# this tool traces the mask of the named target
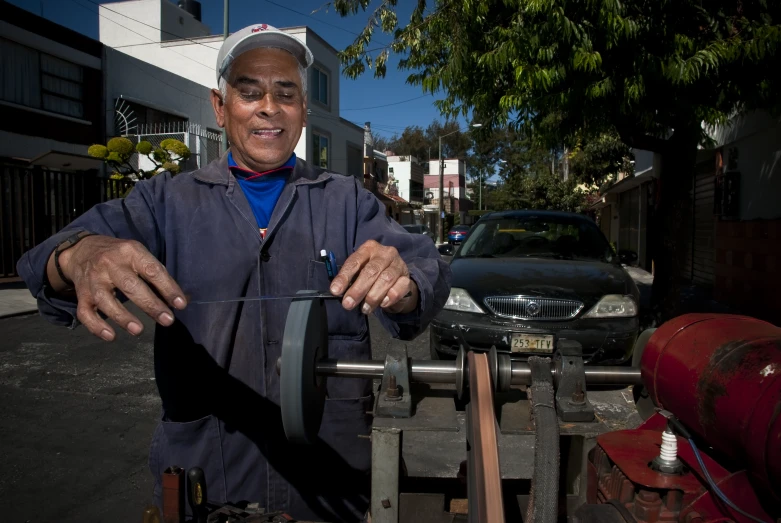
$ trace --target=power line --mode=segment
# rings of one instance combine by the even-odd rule
[[[325,21],[306,13],[299,11],[278,3],[271,0],[263,0],[268,3],[289,11],[290,11],[305,17],[310,18],[318,22],[335,28],[355,36],[360,36],[360,33],[356,33],[338,25]],[[389,44],[379,42],[387,47]]]
[[[178,35],[146,23],[109,8],[105,4],[101,4],[93,0],[84,0],[99,7],[103,7],[104,9],[127,19],[161,32],[205,47],[215,52],[214,48],[196,40]],[[215,66],[205,64],[181,53],[175,53],[212,70],[216,67]],[[153,40],[148,37],[126,27],[124,28],[154,43],[160,43]],[[97,15],[117,24],[117,21],[103,15],[102,16],[98,10]],[[94,13],[96,12],[93,11],[80,4],[82,7],[89,10]]]
[[[343,111],[348,111],[367,110],[386,107],[398,105],[406,103],[423,98],[429,96],[428,93],[420,96],[406,100],[404,100],[387,104],[380,105],[368,107],[358,108],[344,109],[340,109]]]
[[[143,69],[137,64],[132,60],[127,62],[142,73],[182,93],[204,101],[208,101],[209,100],[185,91],[159,78],[150,72]],[[83,8],[84,9],[94,13],[94,11],[76,1],[77,0],[71,0],[71,2]]]

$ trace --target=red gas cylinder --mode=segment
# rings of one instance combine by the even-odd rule
[[[656,330],[646,346],[641,359],[642,381],[657,405],[673,413],[693,432],[697,434],[716,450],[730,458],[748,471],[756,488],[776,502],[781,502],[781,329],[771,324],[745,316],[709,314],[688,314],[669,321]]]

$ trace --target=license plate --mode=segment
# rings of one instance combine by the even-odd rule
[[[552,353],[554,348],[554,335],[513,334],[511,338],[511,352],[533,352]]]

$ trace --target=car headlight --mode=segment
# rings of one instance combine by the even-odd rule
[[[587,318],[608,318],[631,317],[637,316],[637,306],[634,300],[631,296],[615,295],[606,295],[587,313],[582,317]]]
[[[468,312],[484,314],[484,312],[472,298],[465,289],[458,288],[451,288],[449,297],[444,307],[445,309],[463,312]]]

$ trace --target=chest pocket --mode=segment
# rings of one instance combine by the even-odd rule
[[[329,339],[342,339],[359,340],[366,336],[368,329],[368,318],[360,312],[359,306],[350,311],[344,309],[339,300],[326,300]],[[330,286],[325,263],[310,259],[308,269],[308,289],[313,290],[327,292]]]

